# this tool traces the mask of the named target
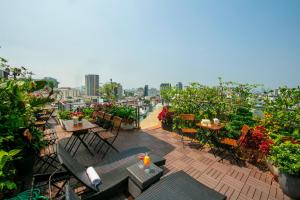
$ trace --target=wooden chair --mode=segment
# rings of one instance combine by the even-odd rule
[[[247,125],[243,125],[242,129],[241,130],[241,134],[238,140],[230,138],[223,138],[220,142],[222,148],[225,149],[225,150],[237,163],[240,159],[236,156],[236,154],[240,148],[243,143],[244,143],[245,139],[249,133],[250,127]],[[225,156],[224,158],[223,156],[221,160],[225,160],[223,159],[227,157]]]
[[[112,121],[111,123],[112,116],[111,114],[105,113],[101,111],[100,111],[97,117],[97,123],[98,127],[90,129],[89,132],[93,133],[97,133],[108,131],[112,126]],[[96,136],[95,134],[93,134],[93,135],[88,142],[91,146],[95,140]]]
[[[38,173],[46,173],[50,167],[51,168],[56,169],[58,165],[58,162],[56,152],[56,142],[58,138],[55,129],[46,129],[44,132],[43,137],[43,141],[46,142],[46,146],[40,150],[39,154],[38,155],[38,160],[37,158],[35,165],[39,168],[35,171]]]
[[[193,114],[180,114],[180,121],[179,128],[181,135],[181,140],[184,147],[184,141],[190,141],[192,143],[195,139],[196,141],[197,129],[193,128],[195,127],[195,115]],[[190,140],[184,140],[184,137],[191,138]]]
[[[112,120],[112,125],[111,129],[106,131],[94,132],[94,135],[98,138],[100,139],[99,143],[94,147],[97,148],[98,144],[102,143],[100,146],[100,147],[97,152],[99,153],[101,151],[105,144],[108,146],[103,155],[102,157],[103,159],[108,152],[110,148],[114,149],[115,151],[119,152],[113,145],[119,134],[120,129],[122,121],[122,118],[115,116],[114,116]]]

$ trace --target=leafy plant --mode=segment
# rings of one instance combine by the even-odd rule
[[[12,165],[13,165],[13,161],[16,159],[16,155],[20,153],[21,150],[19,149],[14,149],[7,152],[3,150],[0,150],[0,191],[2,191],[5,189],[11,190],[16,188],[16,185],[12,180],[16,172]]]
[[[88,119],[92,118],[92,117],[94,110],[91,108],[85,108],[83,109],[84,117]]]
[[[226,132],[226,137],[233,138],[237,139],[240,135],[240,131],[245,124],[249,126],[254,126],[255,122],[253,119],[253,115],[248,108],[244,107],[239,107],[236,112],[229,115],[229,122],[225,124],[227,125],[225,126]]]
[[[58,114],[59,118],[63,120],[70,120],[71,118],[71,112],[69,110],[65,110],[63,111],[59,111]]]
[[[271,98],[273,91],[269,91],[264,99],[265,104],[264,107],[264,118],[262,122],[267,129],[270,135],[275,141],[279,145],[285,138],[289,137],[292,142],[294,140],[300,142],[300,136],[299,132],[300,128],[300,87],[294,88],[290,88],[284,87],[279,89],[278,95]]]
[[[14,161],[18,158],[14,156],[18,154],[22,159],[30,152],[39,150],[43,145],[42,136],[42,132],[34,127],[35,116],[35,112],[46,104],[52,102],[53,88],[48,85],[47,81],[34,81],[31,77],[32,73],[23,67],[18,68],[9,66],[6,60],[0,57],[0,67],[8,73],[9,77],[0,79],[0,144],[1,160],[0,177],[1,181],[0,186],[0,191],[5,189],[9,190],[15,187],[14,180],[15,170]]]
[[[272,147],[271,154],[270,158],[279,169],[282,172],[289,174],[289,175],[300,176],[300,144],[294,144],[290,142],[286,142],[279,145],[275,146]]]
[[[128,106],[122,105],[118,105],[113,107],[110,109],[110,114],[123,118],[124,120],[128,122],[131,122],[137,119],[136,118],[135,108]]]

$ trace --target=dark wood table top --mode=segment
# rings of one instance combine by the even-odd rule
[[[147,173],[146,173],[144,168],[140,168],[138,163],[137,163],[127,168],[127,170],[129,173],[129,177],[142,189],[146,188],[147,187],[158,180],[159,180],[163,173],[163,170],[155,165],[156,164],[151,163],[149,168],[149,172]]]
[[[74,132],[86,130],[97,127],[97,125],[95,124],[90,123],[88,120],[84,119],[82,119],[82,122],[80,124],[74,125],[73,120],[64,120],[63,123],[65,127],[65,130],[68,132]]]
[[[198,123],[195,125],[201,128],[210,130],[214,131],[218,131],[225,127],[225,125],[223,124],[211,124],[207,125],[200,123]]]

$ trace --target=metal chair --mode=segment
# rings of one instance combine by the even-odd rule
[[[112,122],[112,126],[110,130],[105,131],[93,132],[95,136],[99,139],[100,139],[99,143],[94,147],[97,148],[98,144],[102,143],[100,146],[100,147],[97,152],[99,153],[101,151],[105,144],[107,145],[107,149],[105,150],[102,158],[106,157],[105,156],[108,152],[110,148],[111,148],[118,152],[118,151],[113,145],[119,134],[120,129],[122,121],[122,118],[115,116],[114,115]]]
[[[196,140],[197,131],[198,132],[196,128],[194,128],[195,126],[195,115],[193,114],[180,114],[180,121],[179,128],[181,135],[181,140],[183,144],[184,147],[184,141],[190,141],[190,143],[194,143],[192,142]],[[188,140],[184,140],[184,137],[189,138],[191,138]]]
[[[230,138],[223,138],[220,142],[220,144],[221,148],[225,149],[225,153],[226,151],[237,163],[241,160],[236,156],[236,152],[237,153],[244,142],[246,137],[248,136],[250,128],[248,125],[243,125],[242,129],[241,130],[241,134],[238,140]],[[220,161],[224,160],[227,156],[223,157],[222,157]]]
[[[40,150],[38,155],[37,156],[38,160],[37,158],[35,165],[39,167],[38,168],[36,171],[36,173],[45,173],[47,172],[49,168],[57,169],[57,167],[59,163],[57,159],[56,150],[56,142],[58,138],[56,134],[56,133],[55,129],[48,129],[44,131],[43,140],[44,141],[46,142],[46,146]]]

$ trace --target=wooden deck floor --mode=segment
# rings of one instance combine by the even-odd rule
[[[128,148],[139,146],[146,146],[158,154],[166,158],[165,175],[172,173],[179,170],[183,170],[198,181],[226,195],[231,200],[237,199],[246,200],[266,200],[271,199],[277,200],[290,199],[283,194],[277,182],[272,179],[273,178],[269,172],[262,171],[254,166],[247,164],[243,167],[240,167],[227,161],[219,162],[219,157],[215,158],[213,154],[209,153],[208,149],[199,150],[188,146],[183,147],[178,135],[175,133],[165,131],[158,127],[151,128],[130,132],[122,131],[115,143],[117,148],[121,151]],[[76,155],[76,159],[83,164],[88,165],[101,161],[101,156],[99,153],[92,157],[81,145],[81,147]],[[70,135],[68,133],[63,132],[61,128],[57,126],[57,130],[60,140]]]

